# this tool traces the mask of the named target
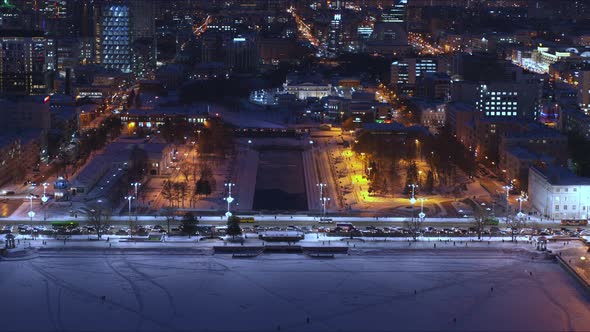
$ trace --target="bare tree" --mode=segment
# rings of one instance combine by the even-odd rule
[[[192,164],[188,162],[184,162],[186,163],[181,164],[180,168],[180,172],[184,178],[185,181],[183,182],[189,182],[191,174],[195,173],[193,171],[194,168]]]
[[[173,184],[172,183],[170,180],[166,180],[163,185],[163,187],[161,193],[162,197],[168,201],[168,204],[172,203],[174,196]]]
[[[106,227],[110,221],[111,216],[110,213],[109,208],[106,208],[99,204],[86,208],[81,209],[86,216],[87,222],[94,228],[96,233],[99,240],[101,239],[104,232],[106,231]]]
[[[486,223],[486,217],[484,213],[480,211],[475,215],[474,220],[472,227],[474,228],[479,240],[481,240],[482,235],[485,229]]]
[[[183,182],[177,182],[173,183],[173,189],[174,197],[177,201],[177,205],[179,208],[182,202],[182,207],[184,207],[184,202],[187,192],[187,184]]]
[[[519,235],[521,230],[526,227],[526,222],[524,218],[510,217],[506,220],[507,228],[508,226],[511,230],[510,235],[511,233],[511,239],[514,243],[516,241],[516,237]]]
[[[175,217],[176,209],[175,209],[171,207],[166,207],[162,209],[161,208],[160,214],[165,217],[167,225],[167,233],[170,234],[170,225],[175,221]]]
[[[404,222],[404,226],[408,231],[413,240],[413,241],[417,241],[418,238],[423,224],[423,219],[412,216],[413,217],[409,220]]]

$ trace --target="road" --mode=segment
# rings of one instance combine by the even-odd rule
[[[368,225],[399,225],[411,220],[411,217],[385,217],[363,216],[348,215],[330,216],[331,223],[320,223],[320,219],[317,215],[295,214],[280,214],[252,215],[236,214],[242,217],[254,217],[256,223],[261,225],[282,226],[293,224],[308,225],[315,225],[324,224],[328,226],[334,226],[340,222],[350,222]],[[52,216],[45,221],[37,216],[32,221],[28,218],[13,218],[0,220],[0,225],[28,224],[35,225],[48,224],[53,221],[67,221],[84,222],[85,219],[81,217],[76,218],[65,215],[61,217],[56,217]],[[469,226],[473,221],[471,218],[458,218],[454,217],[446,218],[427,218],[423,221],[425,225],[436,225],[436,224]],[[225,224],[227,219],[222,212],[216,215],[199,215],[198,219],[201,224]],[[141,215],[131,218],[143,224],[165,223],[165,218],[158,215],[154,216]],[[112,216],[110,220],[112,224],[127,224],[129,221],[129,216],[123,215],[121,216]],[[531,221],[534,221],[544,225],[550,225],[554,227],[560,225],[559,221],[543,220],[531,217]]]

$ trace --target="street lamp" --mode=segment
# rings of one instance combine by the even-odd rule
[[[235,187],[235,184],[230,182],[231,183],[227,183],[223,184],[228,188],[228,195],[225,199],[227,202],[227,208],[226,217],[228,218],[232,216],[232,214],[230,210],[230,206],[234,199],[231,195],[232,187]]]
[[[510,189],[511,191],[514,187],[513,188],[512,184],[507,184],[509,185],[506,185],[502,187],[506,192],[506,199],[508,205],[509,202],[509,195]]]
[[[46,194],[46,190],[49,185],[50,184],[46,182],[42,184],[43,186],[43,196],[47,195]]]
[[[407,185],[412,188],[412,192],[410,200],[410,202],[412,205],[416,203],[415,192],[415,188],[419,187],[417,186],[419,185],[413,184]]]
[[[524,193],[522,193],[520,197],[516,199],[519,201],[519,212],[517,213],[517,217],[521,219],[526,215],[522,212],[522,203],[528,201],[528,196]]]
[[[328,201],[330,201],[330,198],[326,197],[322,197],[321,199],[322,203],[323,213],[324,218],[326,215],[326,206]]]
[[[137,202],[136,203],[136,220],[137,218],[137,209],[139,205],[138,192],[138,187],[142,185],[141,184],[140,182],[135,182],[131,184],[134,188],[134,198]]]
[[[316,185],[320,188],[320,200],[322,200],[324,196],[323,195],[323,190],[326,186],[327,188],[327,184],[323,183],[320,183]]]
[[[30,216],[31,221],[31,223],[34,216],[35,216],[35,212],[33,210],[33,200],[34,196],[32,194],[28,196],[28,197],[30,201],[30,211],[28,213],[29,218]]]
[[[133,196],[126,196],[125,199],[128,200],[128,210],[129,220],[131,220],[131,204],[133,203],[131,203],[134,198],[135,200],[135,197]]]
[[[424,201],[427,199],[423,198],[420,198],[421,206],[421,211],[418,215],[422,222],[423,221],[426,216],[423,209],[424,207]]]
[[[44,222],[47,218],[47,208],[45,205],[49,199],[46,195],[46,189],[49,185],[49,183],[43,183],[43,195],[41,198],[42,204],[44,207]]]
[[[130,184],[134,187],[135,199],[138,199],[138,187],[141,186],[141,183],[137,182],[133,182],[135,183]]]

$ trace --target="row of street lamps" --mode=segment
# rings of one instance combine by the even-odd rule
[[[28,197],[30,201],[30,210],[28,213],[29,218],[30,216],[31,222],[36,214],[33,210],[33,199],[37,197],[32,194],[31,193]],[[45,205],[49,199],[47,195],[46,194],[46,190],[49,185],[49,183],[43,183],[43,195],[41,198],[42,204]],[[46,209],[44,209],[45,213],[44,217],[45,221],[47,217],[46,213]]]

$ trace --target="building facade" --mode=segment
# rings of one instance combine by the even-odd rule
[[[5,31],[0,33],[0,94],[22,95],[43,94],[47,92],[50,83],[48,74],[56,68],[56,53],[54,41],[42,35],[42,33],[19,31]]]
[[[529,171],[529,184],[528,189],[529,201],[536,212],[548,218],[556,220],[565,219],[572,219],[576,220],[588,218],[588,210],[590,203],[590,179],[579,177],[575,175],[565,168],[551,167],[539,168],[541,167],[531,167]]]
[[[125,2],[114,2],[116,3],[106,4],[102,11],[100,29],[100,60],[103,66],[108,69],[116,69],[128,74],[132,69],[132,56],[131,51],[132,47],[131,24],[131,19],[130,6]]]

